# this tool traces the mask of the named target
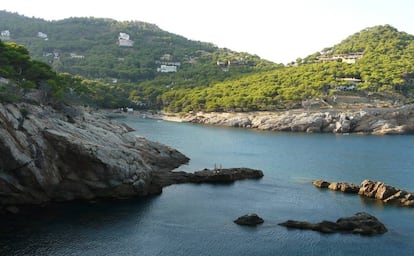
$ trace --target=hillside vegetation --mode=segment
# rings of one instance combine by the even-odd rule
[[[181,36],[166,32],[160,29],[156,25],[138,21],[120,22],[111,19],[89,18],[72,18],[56,21],[49,21],[21,16],[17,14],[0,11],[0,31],[10,31],[10,37],[2,40],[24,45],[30,52],[33,59],[49,63],[55,72],[77,75],[89,80],[89,83],[104,83],[119,91],[118,95],[141,106],[151,108],[159,108],[161,103],[158,99],[160,95],[169,90],[186,88],[205,87],[230,79],[235,79],[246,75],[280,66],[247,53],[240,53],[216,47],[213,44],[189,40]],[[119,39],[121,33],[127,34],[132,45],[122,46]],[[176,67],[177,72],[158,72],[162,65]],[[118,101],[106,102],[107,106],[115,107]],[[102,95],[103,98],[111,98],[111,95]]]
[[[386,25],[366,29],[349,37],[339,44],[309,56],[303,60],[299,59],[289,67],[254,74],[230,81],[221,82],[207,88],[186,89],[171,91],[163,94],[162,99],[165,107],[171,111],[188,111],[193,110],[216,111],[240,111],[281,109],[301,106],[303,101],[318,98],[327,100],[336,95],[360,95],[364,97],[385,97],[410,101],[414,90],[414,36],[401,32],[390,26]],[[359,58],[352,63],[347,63],[343,60],[349,57]]]
[[[128,95],[124,92],[110,85],[100,82],[85,79],[78,76],[73,76],[66,73],[57,73],[53,71],[49,65],[31,58],[27,49],[23,46],[12,43],[5,43],[0,40],[0,102],[36,101],[45,104],[56,104],[61,105],[62,103],[79,104],[86,104],[95,106],[110,107],[115,105],[124,106],[132,103],[128,99]],[[35,91],[40,92],[36,98],[25,97]]]
[[[254,55],[219,48],[209,43],[192,41],[180,36],[163,31],[155,25],[142,22],[120,22],[109,19],[85,18],[72,18],[59,21],[47,21],[0,11],[0,31],[10,31],[10,36],[2,39],[12,46],[14,42],[24,45],[30,52],[34,66],[42,69],[48,74],[57,72],[54,87],[59,87],[65,100],[109,108],[128,106],[149,109],[164,109],[174,112],[203,111],[237,111],[272,110],[301,107],[314,102],[335,106],[337,96],[356,96],[369,99],[385,98],[398,104],[410,103],[414,90],[414,36],[400,31],[388,25],[367,28],[347,38],[340,43],[293,62],[286,66],[265,61]],[[127,45],[121,46],[120,33],[124,33]],[[15,44],[15,49],[20,47],[28,59],[28,51]],[[12,77],[12,73],[3,68],[2,72]],[[167,66],[168,72],[160,72],[163,65]],[[17,70],[13,76],[24,74]],[[31,76],[27,81],[39,79]],[[47,62],[52,69],[39,61]],[[26,74],[37,74],[28,70]],[[46,80],[51,79],[46,76],[41,79]]]

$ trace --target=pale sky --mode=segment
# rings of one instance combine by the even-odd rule
[[[1,2],[0,9],[31,17],[42,18],[48,20],[56,20],[72,17],[87,17],[110,18],[121,21],[132,20],[147,22],[158,25],[162,29],[195,40],[213,43],[219,47],[225,47],[236,51],[247,52],[278,63],[287,63],[299,57],[303,58],[326,47],[332,46],[354,33],[371,26],[389,24],[404,32],[414,34],[414,0],[253,0],[122,0],[110,1],[102,0],[98,1],[90,0],[9,0]]]

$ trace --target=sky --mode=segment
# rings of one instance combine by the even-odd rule
[[[22,15],[50,20],[58,20],[71,17],[85,17],[110,18],[120,21],[141,21],[155,24],[162,29],[172,33],[180,35],[192,40],[207,42],[236,51],[255,54],[265,59],[278,63],[287,63],[306,56],[338,43],[347,37],[368,27],[388,24],[400,30],[414,35],[414,1],[410,0],[118,0],[114,1],[76,0],[65,1],[55,0],[10,0],[0,3],[0,10],[16,12]]]

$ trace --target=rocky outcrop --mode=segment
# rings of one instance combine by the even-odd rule
[[[319,188],[328,188],[330,184],[331,183],[323,180],[316,180],[312,182],[313,185]]]
[[[358,193],[360,188],[360,186],[351,183],[343,182],[330,182],[322,180],[317,180],[312,182],[314,186],[321,188],[327,188],[334,191],[340,191],[346,193]]]
[[[351,183],[339,182],[333,182],[327,187],[330,189],[336,191],[340,191],[346,193],[358,193],[360,187],[357,185]]]
[[[390,203],[395,204],[401,206],[405,206],[414,207],[414,195],[411,193],[383,183],[383,182],[365,180],[361,183],[361,187],[358,194],[366,197],[373,198],[380,200],[385,203]]]
[[[154,178],[153,182],[162,187],[167,186],[172,184],[189,183],[213,183],[217,184],[222,183],[231,183],[238,180],[249,179],[259,179],[263,177],[263,171],[247,168],[226,168],[224,169],[206,169],[192,173],[182,172],[172,171],[174,172],[155,172],[152,174]]]
[[[364,180],[360,186],[351,183],[341,182],[330,182],[322,180],[317,180],[312,182],[314,186],[324,189],[328,189],[341,192],[358,194],[362,196],[375,199],[380,200],[385,203],[391,203],[400,206],[414,207],[414,194],[383,183],[383,182]]]
[[[257,215],[258,214],[252,213],[254,214],[248,214],[241,216],[235,220],[234,219],[234,223],[235,223],[239,225],[251,226],[255,226],[259,224],[261,224],[265,221],[262,218]]]
[[[161,115],[148,114],[147,117],[159,118],[169,120],[223,126],[250,128],[262,130],[299,132],[316,133],[326,132],[331,133],[370,133],[379,135],[390,134],[410,134],[414,133],[414,104],[396,108],[381,108],[349,109],[345,110],[337,109],[329,109],[317,111],[294,110],[275,112],[259,112],[237,113],[217,113],[219,112],[205,113],[201,112],[195,113],[188,113],[183,116]]]
[[[303,221],[288,220],[288,221],[278,224],[288,228],[301,229],[317,231],[323,233],[348,233],[364,235],[377,235],[386,233],[387,229],[384,224],[379,221],[378,219],[371,215],[363,212],[364,213],[358,213],[353,216],[339,219],[335,222],[329,221],[324,221],[317,223],[311,223]]]
[[[34,105],[25,103],[13,104],[0,104],[0,205],[5,208],[22,204],[37,204],[53,201],[62,201],[78,199],[90,199],[104,197],[116,198],[134,196],[143,196],[161,192],[162,187],[154,185],[152,173],[159,171],[169,171],[187,162],[188,158],[176,150],[161,144],[137,137],[124,125],[108,119],[103,116],[77,108],[61,105],[57,107]]]

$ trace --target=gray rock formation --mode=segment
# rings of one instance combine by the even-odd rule
[[[358,213],[353,216],[339,219],[335,222],[328,221],[324,221],[317,223],[312,223],[301,221],[289,220],[285,222],[278,224],[288,228],[301,229],[317,231],[323,233],[348,233],[364,235],[377,235],[386,233],[387,229],[384,224],[380,222],[377,218],[367,213]]]
[[[165,115],[164,119],[204,124],[223,126],[251,128],[261,130],[286,131],[316,133],[324,132],[337,133],[370,133],[379,135],[390,134],[410,134],[414,133],[414,104],[398,107],[400,108],[349,109],[345,110],[337,109],[329,109],[317,111],[294,110],[275,112],[226,113],[189,113],[182,117],[169,118]],[[159,116],[154,116],[154,118],[164,118]]]
[[[234,223],[235,223],[239,225],[251,226],[255,226],[259,224],[261,224],[265,221],[262,218],[257,215],[258,214],[252,213],[254,214],[248,214],[241,216],[235,220],[234,219]]]
[[[153,172],[160,171],[169,171],[187,162],[188,158],[176,150],[161,144],[136,137],[126,126],[91,112],[84,111],[78,108],[66,106],[57,107],[33,105],[25,103],[13,104],[0,104],[0,204],[3,208],[21,204],[36,204],[53,201],[62,201],[78,199],[90,199],[102,197],[116,198],[134,196],[143,196],[161,192],[162,187],[153,182]]]

